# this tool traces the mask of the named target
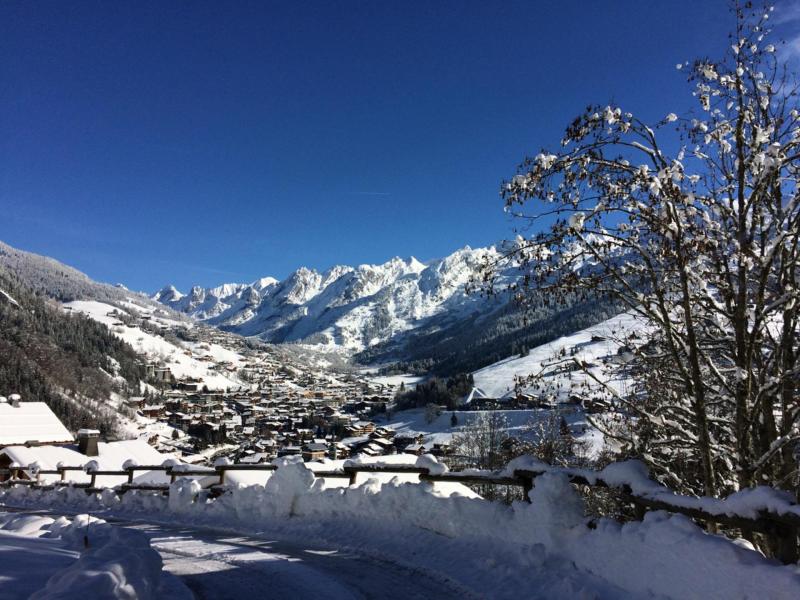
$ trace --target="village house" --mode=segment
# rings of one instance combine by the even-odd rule
[[[306,444],[302,447],[302,459],[307,462],[314,461],[320,461],[325,458],[328,451],[328,446],[324,443],[313,442]]]

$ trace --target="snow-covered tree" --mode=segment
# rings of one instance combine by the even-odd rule
[[[768,41],[770,9],[752,10],[749,4],[734,7],[737,25],[724,58],[677,65],[687,73],[698,108],[685,115],[671,113],[650,126],[620,106],[590,107],[570,124],[558,149],[527,158],[501,190],[507,211],[538,232],[510,243],[500,263],[519,264],[525,275],[515,289],[521,302],[532,293],[601,295],[612,297],[641,317],[653,334],[649,343],[634,349],[640,364],[637,393],[615,398],[620,410],[632,416],[625,427],[597,423],[632,453],[646,459],[662,479],[682,489],[714,496],[743,487],[766,484],[787,488],[796,485],[797,464],[791,453],[800,440],[798,393],[798,243],[800,239],[800,122],[796,84]],[[491,290],[500,264],[495,260],[486,264],[483,283]]]

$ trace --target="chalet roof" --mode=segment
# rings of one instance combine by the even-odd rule
[[[42,470],[55,470],[60,462],[66,466],[82,466],[91,461],[97,461],[101,470],[119,471],[127,460],[132,460],[141,465],[158,465],[171,456],[162,454],[141,439],[106,443],[102,442],[98,443],[98,455],[90,457],[80,452],[75,445],[63,446],[46,445],[42,446],[9,446],[0,450],[0,455],[6,455],[13,461],[25,467],[36,462]],[[166,483],[170,479],[162,472],[139,472],[134,480],[137,483]],[[97,485],[116,485],[127,482],[127,475],[123,476],[98,476]],[[82,472],[68,471],[68,479],[75,481],[89,481],[89,476]],[[56,475],[43,476],[44,481],[53,481],[59,477]]]
[[[478,399],[488,399],[487,395],[484,391],[477,387],[473,387],[469,394],[463,398],[460,404],[463,405],[467,405],[471,404],[473,400]]]
[[[327,445],[322,443],[311,443],[303,446],[303,450],[311,452],[323,452],[327,451]]]
[[[41,443],[60,444],[73,442],[73,437],[45,402],[20,402],[17,407],[6,403],[0,403],[0,447],[17,444],[24,444],[30,441]]]
[[[389,446],[393,445],[393,442],[383,437],[374,437],[376,438],[371,438],[371,442],[382,446]]]

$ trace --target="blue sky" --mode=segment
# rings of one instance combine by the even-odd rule
[[[322,269],[338,263],[382,262],[395,255],[437,258],[465,245],[487,245],[510,235],[512,226],[502,211],[497,189],[526,154],[557,143],[565,126],[587,103],[612,101],[650,120],[689,105],[688,88],[675,63],[723,52],[731,19],[725,0],[652,2],[575,0],[554,2],[105,2],[2,2],[0,17],[0,239],[18,247],[58,258],[98,279],[152,292],[169,281],[181,288],[286,275],[301,265]]]

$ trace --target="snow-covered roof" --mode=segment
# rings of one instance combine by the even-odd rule
[[[20,402],[17,407],[6,403],[0,403],[0,447],[17,444],[23,444],[30,441],[55,444],[72,442],[74,438],[45,402]]]
[[[127,460],[133,460],[139,465],[161,465],[169,456],[159,452],[142,439],[104,443],[98,442],[98,456],[89,457],[79,451],[75,445],[63,446],[46,445],[40,446],[9,446],[0,450],[0,455],[4,454],[24,468],[36,462],[41,470],[55,470],[60,463],[65,466],[82,466],[91,461],[97,462],[101,471],[120,471]],[[139,472],[134,479],[134,483],[168,483],[169,479],[164,472],[163,471]],[[96,483],[100,486],[112,486],[127,482],[127,476],[98,476]],[[89,482],[90,476],[80,471],[67,471],[67,480],[79,482]],[[42,480],[48,482],[57,480],[59,475],[43,475]]]
[[[462,405],[467,405],[471,404],[474,399],[484,399],[488,397],[484,391],[477,387],[473,387],[469,394],[462,399],[460,403]]]

